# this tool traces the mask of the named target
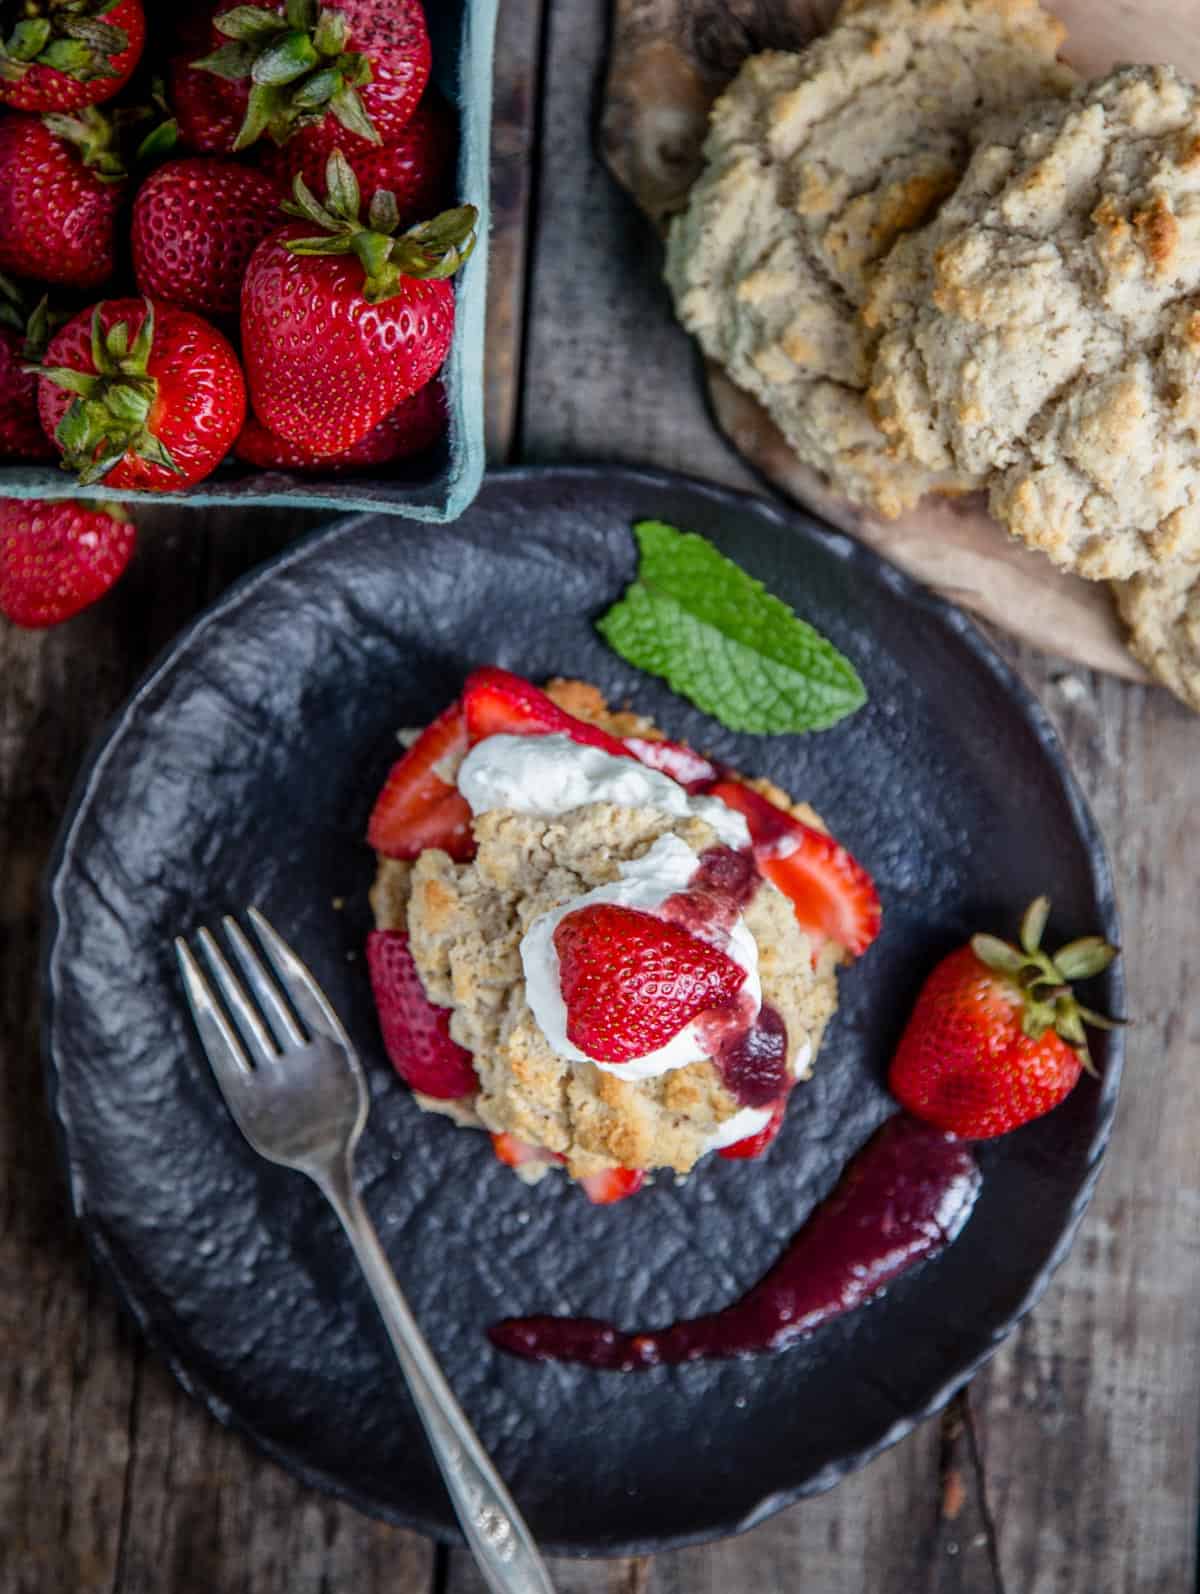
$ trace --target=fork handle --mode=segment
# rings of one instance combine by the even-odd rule
[[[356,1189],[348,1164],[323,1173],[317,1181],[343,1226],[382,1317],[465,1536],[491,1594],[554,1594],[549,1572],[520,1513],[453,1394],[411,1312]]]

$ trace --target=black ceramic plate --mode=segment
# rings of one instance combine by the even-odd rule
[[[650,1325],[724,1304],[757,1279],[890,1106],[881,1081],[903,1017],[929,963],[979,925],[1011,930],[1023,905],[1043,887],[1055,895],[1054,934],[1117,930],[1103,847],[1044,716],[968,621],[859,546],[797,514],[676,477],[587,468],[502,472],[455,527],[398,531],[386,518],[343,521],[242,583],[183,636],[130,700],[82,779],[52,873],[46,975],[48,1073],[77,1212],[121,1295],[190,1391],[302,1477],[397,1522],[450,1538],[452,1516],[362,1282],[331,1214],[306,1180],[257,1160],[226,1116],[189,1025],[174,971],[170,939],[240,905],[258,903],[312,964],[366,1060],[374,1101],[358,1164],[366,1199],[403,1286],[464,1405],[543,1542],[556,1551],[597,1554],[648,1551],[743,1529],[800,1496],[829,1486],[945,1402],[1033,1301],[1068,1245],[1095,1176],[1116,1100],[1118,1043],[1098,1041],[1103,1083],[1085,1080],[1060,1111],[982,1151],[984,1193],[959,1241],[884,1297],[779,1356],[622,1376],[508,1360],[488,1348],[486,1324],[513,1311],[566,1310]],[[419,1112],[382,1055],[361,956],[372,860],[361,840],[370,803],[395,751],[394,728],[429,720],[482,660],[532,675],[581,674],[656,716],[665,729],[810,799],[876,877],[886,910],[882,938],[842,981],[842,1010],[769,1158],[749,1165],[716,1160],[682,1187],[666,1178],[624,1205],[595,1209],[560,1180],[530,1192],[492,1158],[486,1141]],[[634,573],[633,520],[655,516],[708,536],[821,628],[859,665],[870,705],[829,734],[768,739],[731,735],[610,653],[591,626]],[[1115,975],[1095,998],[1121,1009]]]

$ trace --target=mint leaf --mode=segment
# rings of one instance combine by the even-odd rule
[[[863,705],[867,694],[853,665],[813,628],[703,538],[658,521],[643,521],[634,526],[641,554],[638,577],[597,625],[603,637],[628,663],[664,679],[676,691],[731,730],[768,734],[824,730]]]

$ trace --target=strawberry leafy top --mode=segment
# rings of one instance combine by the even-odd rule
[[[115,9],[120,0],[47,0],[42,4],[25,4],[25,14],[0,43],[0,81],[18,82],[33,65],[53,69],[80,82],[120,77],[111,60],[128,48],[129,38],[127,31],[102,19]]]
[[[262,5],[242,4],[213,18],[213,25],[229,41],[192,65],[231,81],[250,80],[251,86],[246,116],[233,147],[242,151],[266,133],[281,146],[297,127],[319,124],[329,112],[350,132],[376,145],[383,143],[357,90],[373,80],[371,62],[365,54],[346,50],[351,30],[343,12],[312,0],[288,0],[283,13]]]

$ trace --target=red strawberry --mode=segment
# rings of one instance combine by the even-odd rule
[[[264,469],[286,469],[318,474],[339,474],[385,464],[426,452],[444,437],[447,423],[445,396],[441,382],[435,379],[399,406],[360,441],[337,455],[318,455],[301,445],[279,439],[251,415],[233,450],[238,459]]]
[[[245,116],[232,148],[243,149],[268,132],[277,145],[290,137],[313,141],[326,157],[337,144],[385,145],[394,142],[414,113],[429,78],[432,51],[420,0],[339,0],[336,6],[319,5],[317,0],[272,0],[249,6],[238,0],[220,0],[213,17],[213,51],[192,64],[246,92]]]
[[[87,109],[74,116],[0,116],[0,270],[49,282],[90,289],[106,281],[114,272],[114,226],[124,183],[124,170],[115,149],[112,122],[101,111]]]
[[[132,255],[136,281],[140,293],[207,316],[232,315],[238,311],[243,277],[256,246],[284,220],[279,209],[281,196],[271,177],[231,161],[186,159],[168,162],[153,173],[139,190],[132,213]]]
[[[625,737],[624,742],[626,749],[641,762],[673,779],[693,795],[706,794],[720,777],[716,766],[685,744],[667,740],[653,740],[636,737]]]
[[[144,48],[146,28],[141,0],[22,0],[21,19],[0,46],[0,101],[24,112],[66,112],[113,98],[126,84],[135,70]]]
[[[1044,896],[1032,903],[1022,920],[1019,949],[989,935],[979,935],[938,964],[923,986],[891,1064],[888,1083],[894,1095],[909,1112],[942,1130],[966,1138],[988,1138],[1002,1134],[1050,1111],[1070,1093],[1084,1067],[1092,1071],[1084,1023],[1111,1029],[1113,1022],[1076,1002],[1069,981],[1089,978],[1105,970],[1117,952],[1097,936],[1073,941],[1051,956],[1039,948],[1051,904]]]
[[[740,781],[724,779],[711,788],[711,794],[745,816],[759,870],[792,900],[798,922],[805,931],[819,939],[831,939],[853,956],[861,955],[878,935],[881,923],[880,903],[872,878],[835,839],[795,818]]]
[[[576,1047],[599,1062],[622,1063],[645,1056],[667,1044],[682,1028],[701,1013],[730,1005],[745,982],[746,972],[720,948],[692,936],[688,931],[638,910],[612,904],[593,904],[565,915],[554,931],[553,940],[560,964],[560,986],[567,1013],[567,1036]]]
[[[584,1177],[579,1181],[592,1204],[612,1204],[636,1193],[643,1185],[645,1176],[643,1171],[614,1167]]]
[[[56,452],[41,427],[37,405],[37,378],[24,367],[43,355],[50,331],[51,319],[45,297],[30,313],[18,288],[0,276],[0,457],[27,460],[53,459]]]
[[[188,55],[178,55],[171,58],[168,73],[168,97],[176,118],[180,142],[188,149],[202,154],[225,155],[233,152],[238,133],[244,119],[250,91],[246,85],[224,81],[194,66]]]
[[[0,611],[21,627],[44,628],[68,619],[101,598],[116,583],[132,556],[136,530],[119,505],[85,504],[69,500],[47,501],[1,499],[0,504]]]
[[[425,992],[411,954],[408,934],[392,930],[370,932],[367,941],[368,969],[385,1047],[393,1066],[414,1091],[440,1099],[456,1099],[474,1094],[478,1087],[471,1054],[452,1040],[449,1030],[450,1011],[432,1004]]]
[[[515,1168],[531,1163],[562,1163],[566,1159],[561,1155],[543,1147],[533,1146],[506,1132],[498,1132],[490,1136],[495,1156],[508,1167]]]
[[[718,1156],[730,1160],[755,1159],[762,1155],[778,1136],[785,1116],[788,1099],[785,1095],[775,1103],[768,1121],[760,1131],[730,1145],[719,1149]]]
[[[43,427],[62,451],[64,468],[76,471],[83,482],[103,481],[113,488],[165,491],[188,486],[208,476],[224,458],[241,429],[245,414],[245,390],[237,358],[226,339],[212,325],[191,314],[144,299],[107,300],[73,318],[51,341],[40,373],[39,408]]]
[[[449,198],[457,140],[456,121],[446,104],[430,93],[392,142],[380,148],[346,136],[338,126],[314,139],[297,135],[266,155],[265,166],[290,193],[297,174],[320,200],[326,199],[326,163],[334,149],[342,150],[368,203],[380,188],[394,194],[404,226],[437,212]]]
[[[466,729],[460,704],[456,701],[432,722],[392,768],[372,812],[366,837],[370,846],[386,856],[410,860],[429,848],[439,848],[462,862],[474,855],[475,845],[471,829],[471,810],[453,783],[443,778],[443,771],[455,764],[468,749]]]
[[[497,667],[485,667],[475,671],[468,677],[462,696],[469,741],[472,745],[491,735],[565,734],[578,743],[597,747],[615,756],[634,757],[629,748],[603,730],[562,710],[543,692],[521,677]]]
[[[372,199],[369,229],[360,224],[358,184],[344,159],[336,153],[329,162],[330,205],[321,208],[297,178],[297,204],[284,206],[324,230],[315,238],[310,223],[294,222],[260,243],[249,265],[242,292],[242,342],[254,412],[276,435],[322,453],[340,452],[356,443],[436,374],[449,351],[454,325],[454,294],[447,277],[465,260],[474,244],[477,213],[472,206],[454,210],[396,237],[396,206],[382,190]]]

